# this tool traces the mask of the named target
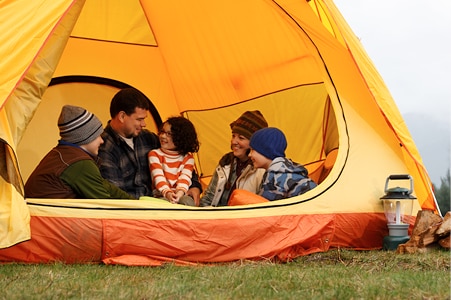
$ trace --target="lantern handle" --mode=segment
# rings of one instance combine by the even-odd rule
[[[388,186],[389,180],[409,180],[410,182],[410,189],[408,193],[409,194],[411,194],[413,191],[413,178],[408,174],[397,174],[393,175],[390,175],[386,180],[385,189],[385,193],[389,192],[388,191]]]

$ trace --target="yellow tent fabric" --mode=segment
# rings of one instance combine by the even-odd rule
[[[30,238],[29,213],[24,201],[23,183],[20,175],[19,166],[15,152],[28,123],[33,115],[56,67],[58,60],[82,5],[78,4],[71,6],[70,2],[62,2],[38,1],[30,3],[26,1],[1,1],[0,6],[1,16],[0,29],[2,33],[0,71],[0,121],[2,125],[0,129],[0,145],[2,154],[0,163],[2,178],[1,182],[0,203],[1,218],[0,222],[0,247],[7,247],[19,242]],[[64,15],[66,20],[61,20]],[[39,14],[39,18],[33,17]]]
[[[1,63],[1,83],[0,137],[8,150],[5,159],[13,160],[15,176],[25,178],[58,138],[55,124],[62,104],[68,103],[81,105],[99,115],[105,124],[108,119],[107,111],[111,95],[121,86],[133,86],[146,94],[156,108],[156,115],[150,116],[149,127],[159,126],[157,121],[176,114],[183,114],[195,124],[201,143],[201,149],[196,157],[196,169],[207,183],[220,156],[228,150],[230,132],[229,123],[246,110],[259,109],[272,126],[281,128],[287,135],[288,143],[287,156],[306,165],[311,171],[333,149],[339,149],[335,164],[330,173],[315,190],[300,196],[264,205],[251,205],[243,212],[240,207],[223,210],[207,210],[170,211],[163,209],[155,214],[157,219],[184,220],[223,219],[236,220],[294,215],[382,214],[383,210],[379,197],[383,196],[385,179],[392,174],[410,174],[414,179],[414,192],[418,200],[414,209],[437,209],[429,178],[413,141],[392,97],[357,39],[331,0],[292,1],[286,0],[175,1],[171,0],[111,1],[55,1],[48,0],[20,1],[2,1],[0,14],[4,43],[0,44]],[[25,206],[23,191],[6,179],[1,181],[0,208],[23,220],[12,222],[27,227],[28,210],[34,216],[40,213],[34,205]],[[9,238],[0,247],[7,247],[30,237],[28,232],[19,237]],[[49,133],[44,136],[27,132],[32,130]],[[44,216],[51,217],[54,212],[50,210]],[[115,205],[104,200],[105,205]]]

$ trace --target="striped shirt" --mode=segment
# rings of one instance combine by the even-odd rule
[[[165,197],[166,193],[170,191],[175,192],[181,190],[186,193],[191,184],[191,179],[194,166],[194,159],[192,154],[182,155],[176,151],[164,150],[160,147],[159,149],[151,150],[148,155],[149,164],[154,192],[154,197]]]

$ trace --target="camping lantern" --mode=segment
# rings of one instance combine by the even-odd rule
[[[412,196],[413,188],[413,178],[409,175],[391,175],[386,179],[385,188],[385,195],[380,198],[383,202],[385,214],[389,231],[389,236],[384,237],[383,249],[388,250],[395,250],[399,244],[407,242],[410,238],[408,235],[408,230],[413,207],[413,201],[417,197]],[[393,188],[388,188],[390,180],[410,180],[410,189],[398,186]]]

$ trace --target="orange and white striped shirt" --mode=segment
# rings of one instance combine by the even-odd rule
[[[187,192],[189,187],[191,184],[192,172],[194,168],[194,158],[192,154],[181,155],[176,151],[165,150],[161,149],[157,149],[151,150],[148,155],[149,164],[154,192],[154,197],[164,197],[168,191],[176,192],[180,190]]]

